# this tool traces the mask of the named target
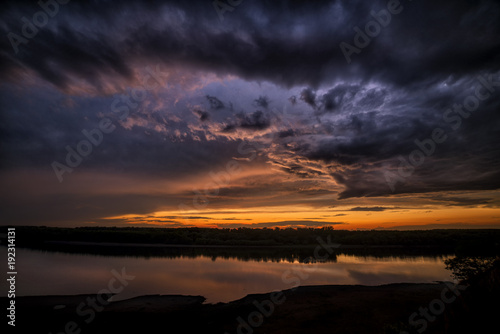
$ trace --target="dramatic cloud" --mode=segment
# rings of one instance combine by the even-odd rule
[[[314,108],[316,108],[316,95],[312,90],[311,88],[306,88],[304,89],[303,89],[300,95],[300,99],[302,100],[309,105]]]
[[[225,107],[224,103],[214,96],[207,95],[206,97],[210,104],[210,108],[213,109],[217,110],[218,109],[224,109]]]
[[[0,106],[2,209],[6,218],[28,224],[76,224],[99,223],[112,216],[125,225],[124,214],[146,215],[168,210],[153,222],[144,218],[136,223],[192,224],[173,217],[205,217],[216,225],[228,219],[254,219],[232,214],[231,210],[267,208],[274,212],[289,212],[294,205],[303,210],[324,210],[317,216],[327,216],[330,205],[340,206],[353,220],[367,214],[382,215],[396,214],[391,208],[417,209],[413,202],[431,210],[499,208],[500,168],[500,2],[491,0],[476,2],[466,0],[431,2],[402,0],[399,9],[379,31],[359,34],[378,13],[387,9],[387,1],[245,1],[230,11],[217,12],[211,1],[71,1],[46,14],[36,1],[5,1],[0,4]],[[303,216],[259,219],[245,224],[266,224],[273,220],[316,227]],[[211,216],[205,212],[225,209],[232,215]],[[495,219],[489,212],[476,219],[477,223]],[[356,50],[347,55],[341,46],[348,44]],[[181,203],[190,208],[186,214],[178,213]],[[45,14],[46,22],[37,21]]]
[[[198,116],[201,121],[205,121],[209,120],[210,116],[210,114],[206,111],[198,109],[194,109],[193,112],[194,114]]]
[[[379,211],[383,211],[392,209],[394,208],[380,207],[353,207],[355,208],[351,208],[350,211],[375,211],[375,212]]]

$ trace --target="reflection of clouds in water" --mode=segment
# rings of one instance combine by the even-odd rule
[[[347,270],[349,277],[350,277],[357,281],[357,284],[368,285],[376,285],[387,284],[387,282],[399,282],[403,283],[410,282],[415,282],[415,276],[411,274],[403,273],[379,272],[364,272],[351,269]]]

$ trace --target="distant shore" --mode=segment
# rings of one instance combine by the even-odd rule
[[[15,242],[18,247],[42,248],[48,246],[53,248],[57,246],[91,247],[152,248],[236,248],[256,249],[264,247],[278,249],[294,248],[301,249],[327,244],[340,249],[423,249],[442,249],[458,252],[493,253],[500,252],[500,230],[451,230],[383,231],[375,230],[359,231],[335,230],[331,228],[261,229],[241,228],[233,229],[200,228],[94,227],[64,228],[38,226],[17,226],[16,230],[20,236]],[[2,229],[0,229],[0,239],[5,243],[6,237],[1,235]]]
[[[273,245],[267,246],[245,245],[200,245],[178,244],[169,244],[147,243],[121,243],[105,242],[59,241],[49,241],[51,240],[43,242],[46,244],[53,245],[63,245],[86,246],[122,247],[144,247],[187,248],[263,248],[261,247],[270,248],[311,248],[316,247],[313,245]],[[405,248],[405,245],[338,245],[337,249],[384,248]],[[417,245],[411,247],[420,248],[431,248],[436,247],[431,245]]]

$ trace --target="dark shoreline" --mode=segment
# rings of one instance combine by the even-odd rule
[[[329,228],[293,228],[282,229],[250,228],[228,229],[204,228],[174,228],[92,227],[66,228],[26,226],[15,227],[18,237],[16,241],[18,247],[40,247],[49,245],[98,246],[157,248],[165,247],[218,248],[257,248],[261,247],[276,248],[306,248],[326,244],[343,249],[370,248],[390,248],[395,249],[410,248],[423,249],[433,247],[467,251],[495,252],[500,250],[500,229],[483,230],[479,229],[459,230],[417,230],[413,231],[369,230],[360,231],[336,230]],[[0,226],[0,237],[5,243],[6,235],[1,233],[7,230],[7,226]]]
[[[187,248],[250,248],[248,249],[257,248],[270,248],[268,249],[277,248],[295,248],[308,249],[316,247],[316,245],[271,245],[267,246],[247,245],[200,245],[178,244],[165,244],[153,243],[149,244],[141,243],[120,243],[104,242],[60,241],[46,241],[43,243],[50,245],[61,245],[84,246],[115,247],[142,247]],[[401,249],[409,246],[403,245],[340,245],[334,249],[381,249],[385,248],[390,249]],[[442,248],[432,245],[416,245],[411,248],[424,249],[436,249]],[[441,247],[446,249],[447,247]]]
[[[248,317],[252,314],[268,312],[260,326],[250,327],[254,333],[332,333],[332,328],[339,329],[338,333],[382,333],[388,328],[397,326],[420,307],[439,297],[443,289],[447,289],[447,285],[442,282],[436,283],[401,283],[376,286],[344,285],[303,286],[281,292],[278,299],[270,293],[248,295],[241,299],[226,303],[204,304],[205,298],[201,296],[157,295],[141,296],[109,303],[88,323],[90,313],[79,312],[85,316],[81,316],[76,312],[80,304],[86,305],[87,298],[95,299],[96,295],[53,296],[29,296],[16,298],[17,312],[17,329],[28,328],[36,322],[37,332],[45,332],[60,333],[68,322],[75,322],[83,333],[107,333],[111,332],[132,333],[156,332],[193,333],[197,332],[212,333],[237,333],[242,319],[248,324],[253,320]],[[437,320],[433,325],[437,331],[427,330],[426,333],[439,333],[443,324]],[[2,304],[6,304],[6,297],[2,297]],[[163,327],[165,331],[158,331]]]

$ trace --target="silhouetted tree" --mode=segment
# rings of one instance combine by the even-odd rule
[[[460,281],[464,281],[469,282],[477,277],[481,274],[492,268],[495,258],[493,257],[457,257],[445,260],[446,268],[447,269],[452,271],[453,277]]]

